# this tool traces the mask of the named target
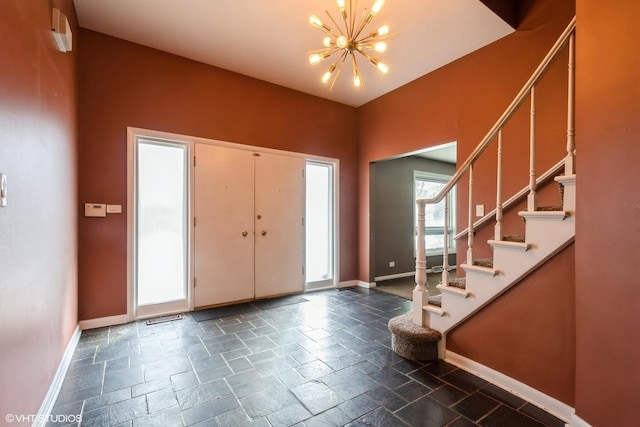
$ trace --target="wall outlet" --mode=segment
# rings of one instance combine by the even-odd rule
[[[396,262],[393,261],[389,262],[389,267],[395,267],[395,263]]]
[[[106,205],[106,213],[109,214],[118,213],[122,213],[122,206],[120,205]]]

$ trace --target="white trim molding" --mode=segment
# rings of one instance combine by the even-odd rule
[[[375,282],[368,283],[368,282],[361,281],[357,281],[357,285],[358,287],[369,288],[374,288],[377,286]]]
[[[58,368],[47,393],[39,410],[35,420],[32,425],[34,427],[46,426],[50,418],[51,412],[56,401],[71,362],[74,353],[81,335],[81,329],[79,324],[74,331],[67,346],[59,364]]]
[[[523,383],[502,373],[446,349],[444,360],[449,363],[473,374],[519,397],[568,423],[573,419],[575,412],[574,408]]]
[[[593,427],[574,413],[570,416],[569,423],[565,425],[572,427]]]
[[[128,314],[118,315],[99,318],[84,320],[79,321],[79,326],[81,330],[85,330],[98,328],[117,325],[128,323],[130,320]]]

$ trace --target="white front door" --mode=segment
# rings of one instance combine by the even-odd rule
[[[195,218],[194,237],[194,274],[196,285],[194,293],[195,307],[201,307],[238,301],[254,299],[254,171],[253,152],[206,144],[196,144],[195,151],[196,157],[194,203]]]
[[[195,213],[194,246],[195,307],[204,307],[304,291],[304,174],[305,160],[301,158],[205,144],[195,144],[196,163],[194,175],[194,207]]]
[[[256,231],[255,260],[255,298],[300,292],[304,291],[304,176],[305,162],[304,158],[264,153],[260,153],[255,159],[255,227]]]

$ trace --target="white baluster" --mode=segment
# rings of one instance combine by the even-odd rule
[[[565,160],[565,175],[573,175],[575,172],[575,33],[572,33],[568,42],[569,51],[568,70],[568,103],[567,126],[567,156]]]
[[[443,261],[443,265],[442,278],[441,282],[443,286],[448,286],[449,282],[448,263],[448,254],[449,232],[449,207],[450,193],[447,193],[444,200],[444,238]]]
[[[531,102],[530,119],[530,159],[529,182],[529,193],[527,199],[527,209],[529,212],[536,211],[537,207],[536,182],[536,161],[535,157],[536,151],[536,122],[535,99],[535,86],[532,86],[530,93]]]
[[[502,227],[503,210],[502,199],[502,159],[503,153],[502,128],[498,132],[497,166],[496,202],[496,223],[494,229],[494,240],[501,241],[503,236]]]
[[[468,211],[468,240],[467,259],[466,261],[467,265],[473,265],[473,247],[474,237],[473,214],[473,163],[469,167],[469,193],[468,202],[469,206]]]
[[[416,242],[417,246],[416,251],[416,255],[415,278],[416,286],[413,292],[412,317],[413,324],[423,326],[422,308],[428,303],[428,292],[426,288],[427,278],[426,272],[427,266],[425,248],[425,202],[422,200],[418,200],[417,203],[418,212],[417,217],[417,237]]]

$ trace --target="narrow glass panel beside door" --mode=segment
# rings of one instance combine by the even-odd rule
[[[306,165],[306,243],[305,247],[306,259],[306,289],[315,289],[334,285],[334,224],[333,217],[334,207],[333,184],[333,164],[308,161]]]
[[[178,309],[177,303],[187,309],[187,279],[188,275],[187,262],[188,257],[187,220],[188,183],[187,176],[187,145],[162,142],[139,140],[137,146],[137,170],[136,261],[136,289],[137,315],[151,315]],[[156,308],[147,307],[141,311],[141,307],[156,305]],[[174,303],[167,307],[166,303]]]

